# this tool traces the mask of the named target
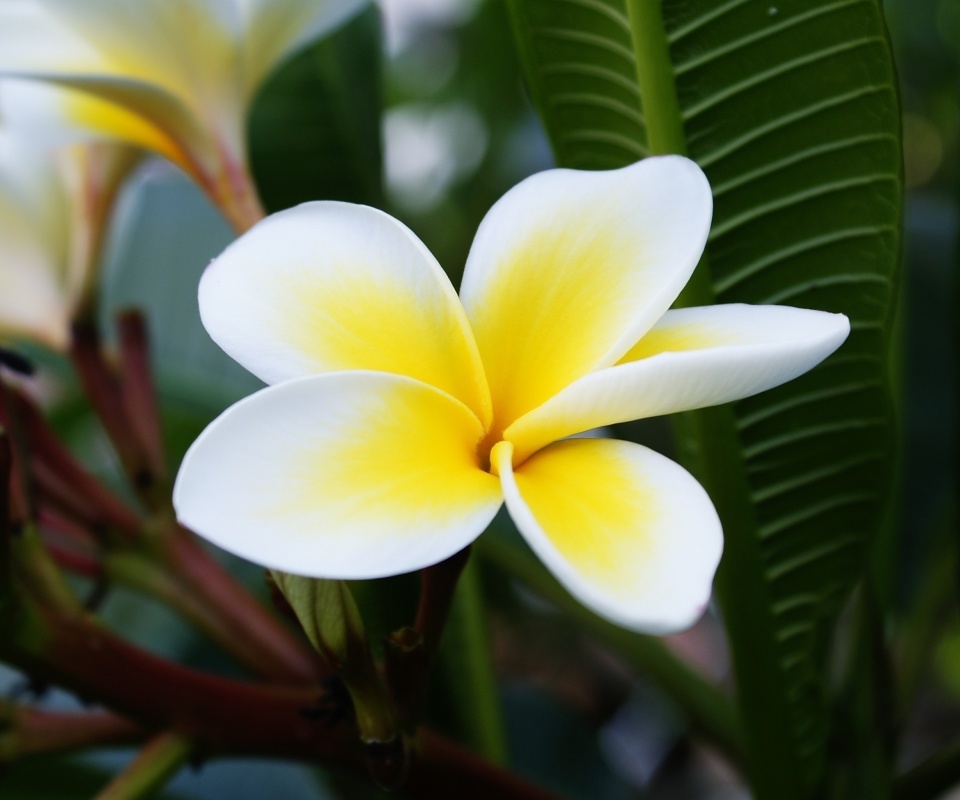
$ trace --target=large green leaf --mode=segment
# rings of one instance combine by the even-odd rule
[[[840,606],[862,572],[891,487],[893,426],[888,369],[901,203],[898,107],[890,54],[878,0],[662,0],[511,0],[515,31],[531,92],[561,165],[589,169],[618,167],[650,154],[684,151],[706,170],[714,190],[715,217],[706,255],[681,302],[780,303],[847,313],[853,323],[851,337],[835,356],[801,379],[741,403],[688,416],[680,423],[686,460],[710,490],[724,523],[728,546],[717,584],[733,648],[752,779],[757,796],[782,800],[815,797],[824,778],[830,724],[823,657]]]

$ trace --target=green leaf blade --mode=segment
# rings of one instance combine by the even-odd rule
[[[892,491],[893,416],[889,367],[902,194],[898,107],[892,65],[879,3],[874,0],[727,0],[663,0],[661,25],[649,6],[617,0],[564,1],[513,0],[515,27],[528,80],[562,166],[606,168],[628,164],[652,141],[654,152],[684,151],[706,170],[715,194],[714,222],[702,270],[710,273],[686,302],[777,303],[847,313],[853,331],[841,350],[819,368],[784,386],[714,412],[700,412],[692,426],[696,440],[682,443],[685,452],[699,454],[692,465],[708,486],[716,501],[728,534],[728,554],[719,580],[742,687],[742,712],[753,763],[766,762],[754,776],[758,797],[813,797],[824,772],[829,722],[823,661],[832,626],[851,587],[864,572],[867,550]],[[581,35],[601,35],[600,19],[618,18],[616,38],[634,22],[636,111],[642,115],[641,93],[648,102],[647,114],[664,113],[663,91],[674,91],[680,119],[649,118],[643,134],[608,123],[585,106],[574,120],[559,114],[553,97],[565,90],[549,77],[560,70],[588,72],[598,49],[585,45],[559,53],[544,44],[544,30],[565,23],[560,6],[577,5]],[[621,148],[619,162],[598,145],[604,136],[635,137],[635,148]],[[662,132],[681,128],[683,141],[664,145]],[[597,94],[612,99],[608,81],[594,84]],[[652,52],[665,43],[669,57],[661,64]],[[750,609],[744,591],[765,608]],[[791,786],[783,786],[783,769],[791,772]]]

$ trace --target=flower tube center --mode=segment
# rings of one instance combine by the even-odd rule
[[[477,455],[479,467],[484,471],[496,474],[492,468],[491,459],[491,454],[495,446],[503,440],[503,427],[497,424],[495,419],[490,427],[477,444]]]

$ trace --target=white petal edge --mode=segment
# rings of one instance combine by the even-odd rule
[[[266,388],[231,407],[205,430],[187,453],[176,481],[173,500],[180,522],[225,550],[264,566],[298,575],[345,579],[375,578],[412,571],[442,561],[471,543],[487,526],[503,502],[498,481],[476,465],[475,444],[482,431],[476,416],[452,397],[411,378],[358,370],[310,377]]]
[[[822,362],[844,342],[850,330],[849,319],[841,314],[774,305],[764,306],[730,304],[668,311],[649,334],[680,329],[702,338],[702,347],[664,352],[597,371],[583,377],[511,425],[503,436],[516,444],[516,460],[522,460],[539,447],[566,436],[600,426],[712,406],[748,397],[792,380]]]
[[[665,312],[694,272],[707,238],[712,212],[712,198],[707,179],[695,163],[679,156],[652,157],[618,170],[595,172],[556,169],[533,175],[508,191],[489,211],[480,226],[468,257],[460,295],[477,339],[496,405],[506,425],[569,383],[592,370],[615,363]]]
[[[491,457],[499,472],[507,508],[521,534],[541,560],[572,595],[597,614],[627,629],[659,635],[678,632],[689,627],[703,614],[710,597],[713,578],[722,552],[723,538],[718,516],[706,492],[685,469],[663,456],[638,444],[608,439],[573,439],[553,444],[514,471],[511,463],[512,449],[508,441],[496,445]],[[627,516],[640,497],[648,499],[638,510],[635,530],[619,529],[615,535],[626,538],[602,558],[613,559],[613,572],[629,572],[627,584],[622,573],[590,577],[582,564],[575,564],[565,557],[553,541],[558,532],[545,530],[539,510],[531,507],[516,479],[540,461],[559,457],[576,464],[570,477],[550,501],[562,525],[572,524],[596,512],[597,523],[588,532],[578,529],[580,535],[610,534],[610,497],[590,498],[590,482],[597,479],[596,465],[613,459],[622,466],[621,479],[634,488],[636,497],[620,496]],[[593,499],[608,500],[603,506],[590,508]]]
[[[406,374],[453,394],[475,410],[484,422],[489,422],[490,402],[476,345],[455,291],[435,258],[408,228],[384,212],[369,207],[331,201],[306,203],[266,218],[241,237],[208,267],[199,285],[201,319],[210,335],[228,354],[268,384],[322,372],[362,369]]]

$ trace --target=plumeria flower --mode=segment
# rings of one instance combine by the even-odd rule
[[[734,305],[668,310],[698,263],[711,221],[710,186],[695,163],[663,156],[610,172],[549,171],[530,177],[507,193],[484,218],[469,255],[459,299],[439,265],[413,233],[389,216],[371,208],[331,202],[310,203],[270,217],[229,247],[207,270],[200,285],[200,309],[207,330],[228,353],[271,385],[230,408],[195,441],[182,466],[173,495],[180,520],[219,546],[270,568],[314,577],[360,579],[399,574],[439,562],[472,542],[485,529],[504,501],[521,534],[557,578],[588,607],[625,627],[652,632],[676,631],[692,623],[705,607],[723,543],[719,521],[705,490],[679,465],[636,443],[571,435],[609,424],[723,403],[775,386],[811,368],[838,347],[850,329],[845,316],[778,306]]]
[[[303,46],[343,23],[370,0],[83,0],[0,0],[0,75],[47,80],[51,85],[42,96],[34,95],[42,116],[51,116],[82,131],[127,140],[164,155],[190,173],[241,231],[262,215],[247,165],[245,133],[246,115],[258,86],[281,61]]]
[[[140,158],[139,150],[115,143],[81,144],[50,150],[0,128],[0,340],[25,339],[56,349],[65,349],[69,342],[71,321],[82,311],[95,288],[96,268],[114,199],[126,176]]]

